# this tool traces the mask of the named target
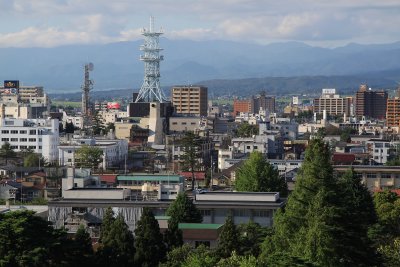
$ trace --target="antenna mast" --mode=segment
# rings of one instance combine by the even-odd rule
[[[90,79],[89,74],[90,71],[93,71],[94,66],[93,63],[86,63],[84,67],[84,83],[81,88],[82,88],[82,113],[84,124],[83,126],[87,126],[89,116],[91,116],[90,103],[89,95],[90,91],[93,87],[93,81]]]
[[[140,50],[145,54],[140,56],[140,60],[144,62],[144,80],[135,102],[149,102],[153,101],[160,102],[165,102],[166,98],[161,89],[159,80],[160,76],[160,62],[164,59],[162,55],[158,53],[163,50],[159,46],[159,36],[163,34],[161,30],[158,32],[154,32],[154,17],[150,17],[150,25],[149,29],[142,28],[142,34],[144,37],[144,44],[140,46]]]

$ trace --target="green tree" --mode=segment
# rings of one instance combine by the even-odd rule
[[[252,125],[247,122],[242,122],[237,129],[237,136],[240,137],[251,137],[254,135],[258,135],[259,131],[259,129],[257,125]]]
[[[94,146],[84,145],[75,151],[75,165],[78,167],[91,168],[96,169],[94,168],[98,168],[99,164],[102,162],[103,152],[100,148]]]
[[[231,254],[234,251],[238,252],[240,248],[239,241],[238,232],[234,223],[233,220],[232,216],[228,216],[223,226],[219,235],[218,241],[218,245],[216,250],[219,257],[222,258],[228,258]]]
[[[202,215],[194,204],[192,200],[188,197],[186,193],[182,192],[178,194],[176,199],[171,203],[166,212],[166,215],[170,216],[170,219],[168,221],[168,228],[165,233],[164,238],[169,250],[176,247],[181,246],[183,242],[182,239],[182,233],[178,226],[179,223],[198,223],[202,222]]]
[[[69,241],[66,238],[66,232],[55,230],[50,226],[48,222],[37,216],[31,211],[16,211],[3,214],[0,214],[0,266],[39,266],[68,266],[69,263],[67,259],[72,258],[67,254],[69,253],[64,245]]]
[[[373,219],[373,212],[370,208],[371,202],[368,198],[365,188],[359,185],[359,181],[354,174],[349,174],[341,180],[335,178],[330,160],[329,146],[320,139],[312,139],[306,152],[306,156],[296,182],[294,190],[288,199],[285,209],[278,211],[274,219],[273,234],[267,238],[263,245],[264,250],[262,257],[266,258],[281,251],[285,251],[294,258],[302,258],[317,265],[328,266],[363,266],[375,265],[375,260],[366,263],[367,259],[360,259],[363,250],[370,251],[368,242],[366,238],[366,230]],[[352,222],[363,223],[360,227]],[[366,256],[370,259],[373,258],[374,254]],[[362,219],[355,218],[358,216],[362,217]],[[366,220],[366,222],[360,222],[360,220]]]
[[[195,184],[195,171],[199,169],[199,158],[201,157],[200,152],[200,141],[199,137],[192,132],[186,132],[184,137],[183,137],[181,141],[184,149],[184,152],[182,156],[183,162],[183,169],[191,172],[192,176],[191,182],[191,186],[192,190],[194,190]]]
[[[284,177],[280,177],[277,169],[268,162],[260,152],[255,151],[250,154],[250,158],[244,162],[242,166],[238,170],[236,174],[235,187],[237,191],[264,192],[280,192],[281,196],[285,197],[288,193],[287,184]]]
[[[5,163],[7,166],[8,160],[9,159],[15,157],[16,155],[15,151],[12,149],[10,143],[6,142],[1,146],[0,151],[0,157],[4,159],[5,159]]]
[[[269,233],[268,234],[268,229],[263,227],[251,220],[247,223],[238,225],[239,242],[240,246],[240,254],[245,255],[250,255],[258,257],[261,251],[261,246],[263,241]]]
[[[185,244],[184,245],[176,247],[167,253],[167,258],[165,262],[160,264],[160,267],[180,267],[184,261],[185,261],[188,256],[194,250],[191,245]]]
[[[105,211],[103,217],[101,227],[99,242],[102,242],[102,240],[107,240],[113,224],[115,220],[114,215],[114,213],[111,207],[108,207]]]
[[[74,126],[73,122],[66,122],[65,133],[69,134],[73,134],[75,130],[75,126]]]
[[[89,234],[83,225],[80,225],[72,241],[70,241],[70,245],[68,249],[71,256],[71,262],[73,266],[91,266],[94,260],[93,256],[94,254],[91,239]]]
[[[135,264],[143,267],[147,267],[156,266],[164,259],[166,250],[163,242],[163,238],[160,230],[158,222],[149,208],[144,208],[142,215],[140,219],[137,224],[137,228],[135,230]]]
[[[203,219],[201,214],[193,202],[193,200],[188,197],[186,193],[180,192],[177,196],[175,200],[171,203],[166,212],[166,215],[170,216],[170,219],[177,221],[179,223],[201,223]]]
[[[195,249],[186,257],[185,261],[183,261],[181,266],[184,267],[214,267],[217,263],[217,257],[215,257],[214,253],[208,248],[202,245]]]
[[[93,117],[92,124],[92,131],[93,135],[100,135],[105,133],[105,128],[104,124],[103,119],[98,111],[97,110]]]
[[[230,257],[225,259],[221,259],[217,264],[216,266],[219,267],[255,267],[260,265],[257,259],[254,255],[241,256],[239,255],[234,251],[233,251],[231,256]]]
[[[135,248],[134,245],[134,238],[127,225],[124,220],[123,216],[120,213],[116,218],[112,224],[108,234],[106,235],[103,234],[102,242],[101,246],[97,252],[98,265],[102,266],[132,266],[134,263]]]
[[[47,165],[48,165],[48,163],[46,159],[41,155],[35,153],[31,153],[24,157],[24,167],[43,167]]]

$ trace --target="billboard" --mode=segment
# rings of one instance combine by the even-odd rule
[[[331,88],[329,89],[322,89],[322,94],[336,94],[336,89]]]
[[[107,105],[107,109],[120,109],[120,104],[116,102],[108,102]]]
[[[17,80],[5,80],[4,83],[4,88],[7,89],[14,89],[12,88],[18,89],[19,87],[19,81]]]

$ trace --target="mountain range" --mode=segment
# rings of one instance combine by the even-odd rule
[[[357,88],[360,83],[367,82],[371,87],[396,88],[400,79],[400,43],[366,45],[352,44],[335,48],[314,47],[303,43],[296,42],[276,43],[265,45],[250,44],[227,41],[206,41],[172,40],[161,38],[160,43],[165,60],[161,64],[161,84],[166,87],[179,84],[203,84],[209,87],[211,92],[216,95],[228,92],[239,94],[247,94],[249,90],[257,91],[264,90],[273,93],[299,92],[331,87],[344,91]],[[139,59],[140,53],[139,48],[143,41],[140,41],[92,45],[73,45],[50,48],[0,48],[0,80],[16,79],[27,85],[43,85],[47,92],[54,94],[73,92],[78,92],[83,81],[83,65],[88,62],[94,62],[94,70],[91,74],[94,84],[94,90],[139,89],[143,80],[144,65]]]

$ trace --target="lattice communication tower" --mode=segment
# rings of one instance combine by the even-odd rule
[[[159,36],[163,34],[161,30],[159,32],[155,32],[153,28],[154,26],[154,18],[150,17],[150,29],[142,28],[142,34],[144,37],[144,44],[140,46],[140,49],[144,54],[140,56],[140,60],[144,62],[144,80],[135,102],[165,102],[166,98],[161,89],[159,80],[160,76],[160,63],[163,59],[163,56],[159,54],[162,50],[159,46]]]
[[[87,123],[87,119],[90,115],[91,116],[89,95],[90,91],[93,87],[93,81],[90,79],[89,74],[90,71],[93,71],[94,66],[93,63],[86,63],[84,67],[84,83],[82,86],[82,116],[83,116],[86,123]]]

